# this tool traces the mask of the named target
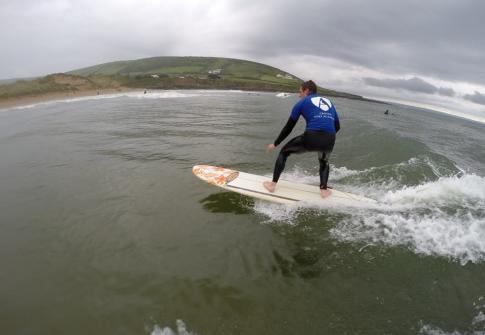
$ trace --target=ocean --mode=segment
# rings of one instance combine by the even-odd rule
[[[485,123],[416,107],[333,98],[342,125],[331,158],[330,185],[337,189],[376,198],[378,204],[335,208],[322,204],[279,205],[253,199],[213,187],[192,176],[191,167],[197,164],[217,165],[271,177],[277,152],[267,155],[264,148],[276,138],[298,96],[256,92],[190,90],[137,92],[64,100],[0,110],[0,334],[10,334],[328,334],[485,334]],[[318,162],[315,153],[290,156],[282,179],[318,185]],[[303,132],[305,122],[301,120],[289,138]]]

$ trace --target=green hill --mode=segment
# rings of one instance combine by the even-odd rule
[[[235,59],[211,57],[155,57],[136,60],[112,62],[89,67],[68,72],[68,74],[93,77],[100,76],[114,76],[127,87],[139,87],[157,89],[186,88],[244,89],[269,91],[288,90],[294,91],[298,87],[299,79],[294,76],[276,68],[255,62]]]
[[[233,89],[259,91],[294,92],[298,90],[301,79],[285,71],[260,63],[237,59],[210,57],[155,57],[142,59],[112,62],[75,70],[62,74],[55,74],[31,80],[23,80],[8,84],[0,85],[0,99],[13,99],[19,97],[45,95],[50,93],[69,92],[130,88],[143,89]],[[354,99],[362,99],[362,97],[345,93],[319,88],[319,92],[325,95],[344,97]]]
[[[210,71],[221,70],[221,75],[228,79],[245,78],[259,80],[266,80],[272,82],[285,82],[276,77],[277,74],[287,74],[286,72],[270,66],[254,62],[236,59],[209,57],[155,57],[137,60],[112,62],[75,70],[68,73],[82,76],[95,75],[126,75],[130,76],[158,74],[167,75],[207,75]]]
[[[302,80],[296,76],[274,67],[259,63],[245,60],[214,57],[155,57],[144,59],[112,62],[75,70],[67,73],[82,76],[116,76],[125,86],[132,87],[158,88],[162,89],[179,88],[199,88],[232,89],[271,91],[288,91],[293,92],[298,90],[299,84]],[[362,97],[341,92],[320,88],[321,93],[332,96],[338,96],[356,99],[362,99]]]
[[[0,101],[10,99],[33,96],[41,96],[53,93],[68,93],[109,89],[116,89],[123,86],[116,80],[109,76],[104,76],[88,77],[59,73],[57,74],[53,74],[40,78],[29,80],[22,79],[11,83],[0,85]]]

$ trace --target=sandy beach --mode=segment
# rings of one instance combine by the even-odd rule
[[[9,108],[14,107],[26,106],[38,103],[82,97],[101,95],[112,94],[116,93],[138,91],[132,88],[120,87],[118,88],[109,89],[89,90],[82,90],[67,92],[56,92],[38,95],[33,95],[10,98],[4,99],[0,99],[0,109],[5,109]]]

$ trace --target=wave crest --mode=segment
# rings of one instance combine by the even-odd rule
[[[281,207],[260,202],[255,203],[255,210],[268,216],[274,221],[283,221],[297,224],[299,211],[308,206],[327,212],[337,212],[345,215],[339,216],[330,232],[335,239],[342,241],[405,247],[418,254],[443,257],[458,261],[462,264],[469,262],[477,263],[485,260],[485,178],[477,175],[463,173],[461,169],[441,165],[428,158],[413,158],[408,161],[386,167],[372,168],[360,171],[343,167],[332,169],[333,176],[330,180],[337,189],[372,197],[378,201],[377,205],[366,205],[349,208],[342,207],[334,208],[320,204],[302,204],[298,207],[281,209]],[[378,169],[382,175],[384,170],[391,171],[414,174],[416,169],[424,173],[432,173],[421,178],[428,181],[409,186],[404,185],[400,179],[370,178]],[[306,174],[298,168],[285,175],[286,179],[301,182],[314,183],[318,180],[318,176]]]

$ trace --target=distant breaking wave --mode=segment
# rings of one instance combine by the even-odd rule
[[[71,98],[60,99],[44,101],[26,105],[5,108],[4,110],[31,109],[40,106],[53,105],[63,103],[71,103],[87,101],[113,99],[125,98],[140,99],[155,99],[189,98],[201,96],[219,96],[227,94],[261,94],[259,92],[236,90],[184,90],[180,91],[174,90],[146,90],[146,94],[144,90],[142,91],[136,91],[119,93],[107,94],[93,95]]]
[[[7,109],[28,109],[33,108],[38,106],[58,104],[61,103],[69,103],[86,101],[110,99],[125,98],[150,99],[158,99],[181,98],[186,98],[198,96],[201,94],[195,92],[193,93],[181,93],[177,91],[155,91],[144,93],[144,91],[137,92],[129,92],[109,94],[104,94],[87,96],[72,98],[61,99],[46,101],[41,102],[28,105],[12,107]]]
[[[292,94],[290,93],[283,92],[276,94],[276,97],[281,98],[286,98],[291,96]]]

